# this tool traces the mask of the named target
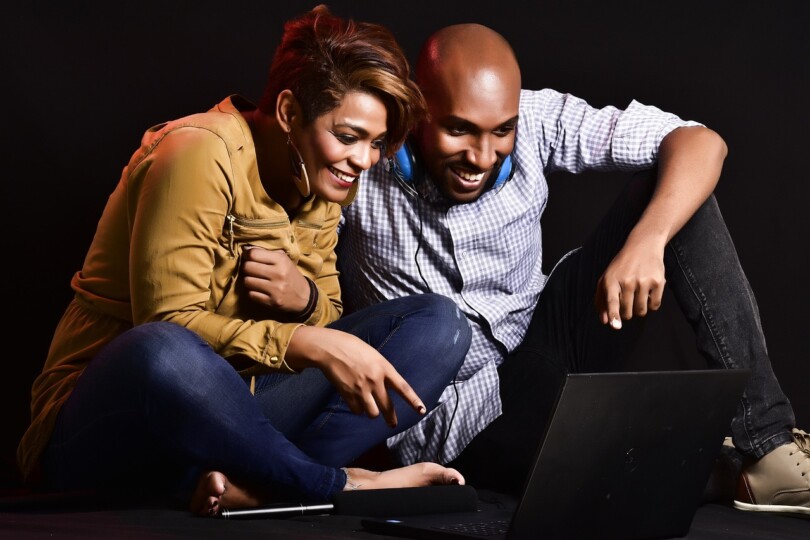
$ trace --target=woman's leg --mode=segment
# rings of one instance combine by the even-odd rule
[[[421,294],[387,301],[354,313],[333,323],[330,327],[353,334],[373,346],[389,361],[414,389],[429,410],[435,407],[443,390],[452,380],[463,362],[470,344],[471,332],[466,318],[451,300],[437,294]],[[256,395],[266,418],[308,455],[317,461],[337,467],[345,466],[369,449],[391,436],[412,426],[422,417],[391,390],[398,420],[396,428],[389,427],[381,416],[373,419],[353,413],[321,372],[315,369],[307,369],[297,375],[270,375],[257,378]]]
[[[193,332],[172,323],[150,323],[133,328],[109,344],[90,362],[59,414],[54,432],[43,460],[50,486],[57,489],[76,489],[108,487],[128,482],[157,489],[173,489],[163,481],[165,474],[181,469],[226,471],[231,479],[271,490],[297,491],[306,499],[325,500],[345,486],[345,474],[334,467],[318,463],[286,439],[265,417],[245,382],[230,365]]]

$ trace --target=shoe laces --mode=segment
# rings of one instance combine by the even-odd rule
[[[792,431],[792,435],[797,449],[796,451],[791,451],[789,455],[792,456],[798,453],[803,455],[798,456],[797,466],[801,466],[804,461],[804,467],[801,474],[804,476],[810,473],[810,434],[802,430],[794,428]]]

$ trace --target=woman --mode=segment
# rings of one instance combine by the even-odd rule
[[[287,23],[258,109],[241,96],[230,96],[209,111],[148,129],[109,199],[82,268],[71,280],[76,294],[57,327],[44,369],[33,386],[32,421],[17,452],[24,476],[52,489],[78,489],[149,485],[168,490],[188,489],[192,512],[212,516],[222,508],[260,504],[280,495],[325,501],[340,490],[464,482],[458,471],[426,463],[379,473],[346,466],[370,448],[417,422],[435,403],[463,361],[470,341],[470,328],[450,300],[431,294],[387,302],[342,319],[334,250],[341,205],[351,201],[359,174],[397,147],[424,112],[424,99],[410,79],[406,60],[390,33],[378,25],[341,20],[321,6]]]

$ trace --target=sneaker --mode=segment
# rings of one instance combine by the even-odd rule
[[[798,514],[804,516],[810,516],[810,435],[802,430],[792,429],[794,442],[778,447],[757,461],[747,464],[741,472],[733,507],[743,510],[753,511]]]

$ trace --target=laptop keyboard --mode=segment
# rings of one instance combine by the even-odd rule
[[[460,523],[442,526],[437,528],[444,530],[448,530],[454,532],[484,536],[504,535],[508,530],[509,524],[509,520],[494,520],[496,521],[469,523]]]

